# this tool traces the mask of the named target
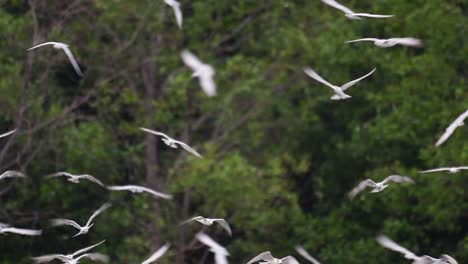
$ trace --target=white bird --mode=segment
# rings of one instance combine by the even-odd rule
[[[370,192],[373,193],[380,192],[387,188],[389,182],[404,183],[402,182],[414,183],[414,182],[410,177],[397,175],[390,175],[382,181],[377,183],[369,179],[364,180],[349,193],[349,197],[352,199],[353,198],[359,193],[368,187],[372,187],[374,189]]]
[[[358,20],[363,19],[360,17],[379,18],[389,18],[394,16],[392,15],[381,15],[377,14],[361,13],[356,13],[354,12],[350,9],[333,0],[322,0],[322,2],[339,10],[343,12],[344,12],[346,17],[352,20]]]
[[[73,183],[79,183],[81,179],[85,179],[93,182],[99,184],[99,185],[104,187],[105,185],[100,181],[96,178],[88,174],[75,175],[67,172],[59,172],[46,176],[46,178],[53,178],[63,176],[68,177],[68,179],[67,180]]]
[[[146,132],[163,137],[162,140],[164,143],[170,147],[174,148],[178,148],[178,144],[179,145],[187,151],[191,153],[200,158],[203,158],[199,153],[189,146],[183,142],[176,140],[172,138],[161,132],[155,131],[150,129],[144,128],[141,127],[140,129]]]
[[[6,178],[24,178],[26,177],[25,174],[21,173],[22,172],[7,170],[9,171],[6,171],[0,175],[0,180],[2,180]]]
[[[182,13],[180,8],[180,4],[178,1],[174,0],[164,0],[165,3],[173,9],[175,17],[176,17],[176,21],[179,28],[182,28],[182,19],[183,21]]]
[[[149,264],[154,262],[164,255],[167,251],[169,249],[170,245],[171,244],[167,243],[159,249],[148,258],[148,259],[141,263],[142,264]]]
[[[87,257],[93,260],[96,260],[101,261],[106,259],[108,260],[108,257],[104,255],[97,253],[90,253],[84,254],[82,253],[84,253],[100,245],[106,241],[104,240],[98,243],[79,250],[71,254],[66,255],[62,254],[50,254],[31,258],[34,262],[35,263],[44,263],[49,262],[55,259],[61,260],[64,263],[70,264],[74,264],[78,263],[81,258]],[[77,258],[75,258],[75,257],[82,254],[83,254]],[[103,262],[107,262],[108,261],[103,261]]]
[[[67,44],[59,42],[45,42],[47,43],[43,43],[30,48],[27,50],[32,50],[42,46],[49,45],[54,45],[52,46],[56,49],[62,49],[65,53],[72,65],[76,72],[79,76],[83,76],[83,74],[77,62]]]
[[[42,230],[23,229],[21,228],[11,227],[10,225],[6,224],[0,223],[0,234],[12,233],[15,234],[29,236],[37,236],[42,234]]]
[[[13,130],[2,134],[0,134],[0,138],[2,138],[10,135],[16,132],[16,129]]]
[[[196,221],[204,225],[210,226],[214,223],[217,222],[222,228],[226,230],[229,235],[232,236],[232,232],[230,227],[226,220],[221,218],[206,218],[202,216],[196,216],[181,223],[184,224],[192,221]]]
[[[346,99],[351,98],[351,96],[347,94],[344,93],[344,91],[363,79],[371,75],[376,69],[374,68],[372,71],[365,75],[357,79],[351,81],[339,87],[334,85],[333,85],[325,80],[313,70],[311,68],[307,67],[305,69],[304,67],[304,72],[310,77],[323,84],[333,89],[335,93],[330,99],[335,100],[342,100]]]
[[[314,264],[321,264],[320,262],[313,257],[301,246],[296,246],[295,248],[298,253],[303,257],[309,261]]]
[[[294,257],[290,256],[289,256],[279,259],[272,256],[270,251],[266,251],[266,252],[261,253],[249,261],[247,264],[249,264],[261,261],[266,261],[260,263],[264,264],[299,264],[299,263]]]
[[[127,185],[123,186],[109,186],[106,188],[112,191],[129,191],[133,193],[139,193],[146,192],[152,194],[153,196],[162,198],[167,199],[172,199],[172,195],[170,195],[155,191],[149,188],[144,187],[135,185]]]
[[[468,166],[461,166],[457,167],[447,167],[432,169],[418,172],[421,173],[430,173],[435,172],[448,171],[448,173],[453,174],[460,172],[462,170],[468,170]]]
[[[468,116],[468,110],[466,110],[466,111],[457,117],[456,120],[451,123],[446,129],[444,133],[439,139],[436,143],[435,146],[439,146],[447,140],[457,128],[462,126],[464,125],[464,121]]]
[[[196,238],[201,242],[211,248],[209,250],[215,254],[215,263],[218,264],[226,264],[228,263],[227,256],[229,256],[230,255],[228,251],[222,246],[215,242],[212,238],[207,235],[203,233],[197,233]]]
[[[422,47],[423,45],[422,41],[420,39],[414,38],[406,37],[404,38],[391,38],[387,39],[369,38],[364,38],[347,41],[344,43],[351,43],[356,42],[369,41],[374,42],[375,45],[379,47],[384,48],[392,47],[396,45],[400,45],[414,47]]]
[[[216,95],[216,85],[212,77],[215,75],[215,70],[211,65],[205,64],[198,59],[194,54],[187,50],[183,50],[181,53],[181,57],[183,61],[188,67],[192,69],[193,72],[192,77],[198,77],[199,79],[200,86],[207,96],[211,97]]]
[[[439,259],[437,259],[426,255],[418,256],[412,252],[405,248],[399,245],[387,237],[383,235],[379,235],[377,238],[377,242],[382,246],[386,248],[403,254],[406,259],[413,260],[413,264],[458,264],[456,260],[450,256],[443,253]]]
[[[94,218],[105,210],[109,208],[111,205],[110,203],[107,203],[103,205],[93,213],[87,221],[85,226],[81,226],[76,222],[72,220],[66,219],[52,219],[51,222],[53,226],[58,226],[69,225],[79,230],[79,232],[72,237],[75,237],[83,234],[87,234],[89,230],[94,224],[92,221]]]

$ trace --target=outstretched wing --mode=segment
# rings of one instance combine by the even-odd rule
[[[1,229],[3,230],[1,231],[6,232],[13,233],[21,235],[32,236],[37,236],[42,234],[42,230],[38,230],[26,229],[11,227],[6,227]]]
[[[355,13],[352,10],[333,0],[322,0],[322,2],[337,9],[342,11],[343,12],[348,14],[353,13]]]
[[[73,257],[74,257],[81,254],[86,252],[100,245],[106,241],[104,240],[98,243],[84,248],[77,251],[70,255]]]
[[[172,140],[172,138],[165,134],[161,132],[156,131],[149,129],[141,127],[140,128],[141,130],[146,132],[149,133],[160,136],[164,137],[168,139]]]
[[[79,178],[87,179],[88,180],[98,184],[99,185],[104,187],[105,186],[101,181],[94,177],[90,175],[86,174],[87,175],[80,175]]]
[[[351,43],[356,42],[369,41],[374,42],[380,40],[376,38],[360,38],[362,39],[357,39],[344,42],[347,43]]]
[[[272,256],[270,251],[266,251],[261,253],[249,261],[247,264],[249,264],[257,262],[261,260],[269,262],[270,261],[274,260],[275,258]]]
[[[376,239],[379,244],[384,247],[393,251],[395,251],[404,254],[405,258],[415,260],[419,259],[418,258],[414,253],[399,245],[387,237],[383,235],[379,235]]]
[[[30,258],[32,259],[34,263],[46,263],[51,261],[55,259],[58,259],[64,262],[65,263],[70,260],[65,255],[61,254],[48,254],[50,255],[46,255]]]
[[[213,252],[215,252],[216,255],[220,254],[221,255],[228,256],[229,254],[229,252],[222,246],[216,242],[210,237],[207,235],[203,233],[198,233],[196,236],[197,239],[204,244],[211,248]]]
[[[204,219],[204,217],[202,216],[197,216],[193,217],[184,221],[181,223],[179,224],[182,225],[192,221],[197,220]]]
[[[376,183],[373,181],[369,179],[367,179],[359,183],[359,185],[352,189],[349,194],[349,197],[352,199],[359,193],[365,189],[365,188],[369,186],[372,187],[376,186]]]
[[[442,254],[440,258],[442,259],[440,260],[443,260],[449,263],[450,264],[458,264],[458,262],[452,257],[446,254]]]
[[[405,176],[395,175],[391,175],[384,179],[385,180],[381,183],[385,184],[391,181],[394,182],[399,183],[406,182],[410,183],[414,183],[414,180],[409,177]]]
[[[165,199],[172,199],[172,195],[166,194],[159,192],[156,191],[145,187],[144,187],[139,186],[135,188],[140,188],[141,190],[149,193],[157,197],[159,197]]]
[[[344,91],[358,82],[367,77],[371,75],[376,69],[375,67],[372,71],[365,75],[357,79],[351,81],[345,84],[340,87],[342,91]]]
[[[27,49],[28,51],[31,50],[47,45],[54,45],[59,43],[57,42],[44,42],[46,43],[39,44],[28,49]]]
[[[58,177],[64,176],[67,177],[72,177],[72,174],[71,174],[67,172],[59,172],[45,176],[46,179]]]
[[[199,77],[199,82],[202,89],[207,96],[211,97],[216,95],[216,85],[213,78],[213,76],[214,75],[206,73],[208,74],[203,74],[200,76]]]
[[[220,224],[222,228],[226,230],[231,237],[232,235],[232,231],[227,221],[223,219],[215,219],[213,220]]]
[[[63,46],[63,48],[62,48],[78,75],[82,77],[83,75],[83,74],[76,60],[68,46]]]
[[[88,226],[89,226],[94,218],[102,212],[110,207],[111,205],[110,203],[106,203],[103,205],[92,214],[88,220],[86,224]]]
[[[76,260],[80,260],[82,258],[87,258],[94,261],[98,261],[106,263],[110,262],[109,261],[109,256],[99,253],[87,253],[82,255],[77,258],[76,259]]]
[[[194,54],[187,50],[183,50],[181,53],[181,57],[184,63],[194,71],[196,72],[198,69],[199,68],[204,65]]]
[[[10,135],[16,132],[17,129],[14,129],[14,130],[1,134],[0,133],[0,138],[2,138]]]
[[[306,67],[303,69],[306,74],[310,77],[316,80],[317,81],[322,83],[328,86],[334,90],[335,90],[335,86],[331,84],[325,80],[312,69],[310,67]]]
[[[140,264],[149,264],[155,261],[161,257],[166,253],[170,246],[170,245],[171,244],[167,243],[159,249],[146,260]]]
[[[415,38],[391,38],[390,40],[396,41],[398,44],[407,46],[418,47],[422,47],[423,45],[423,44],[422,40]]]
[[[62,226],[67,225],[72,226],[77,229],[81,229],[81,226],[76,222],[72,220],[66,219],[53,219],[50,221],[52,226]]]
[[[457,127],[461,124],[463,124],[464,118],[465,120],[468,116],[468,110],[467,110],[455,119],[455,121],[450,124],[446,129],[444,133],[438,140],[435,145],[436,147],[442,144],[450,137]]]
[[[6,171],[0,175],[0,180],[6,178],[15,178],[13,177],[21,178],[25,178],[26,176],[26,175],[22,173],[17,171],[13,171],[9,170],[10,171]]]
[[[176,16],[176,21],[179,28],[182,28],[182,13],[180,8],[180,4],[178,1],[174,0],[164,0],[164,2],[172,8],[174,12],[175,18]]]
[[[201,154],[200,154],[195,150],[183,142],[176,140],[175,139],[175,143],[178,144],[187,151],[200,158],[203,158]]]
[[[354,13],[353,15],[362,17],[379,18],[389,18],[395,16],[393,15],[382,15],[378,14],[362,13]]]
[[[314,264],[321,264],[320,262],[313,257],[301,246],[296,246],[295,248],[298,253],[303,257],[309,261]]]
[[[428,173],[437,172],[444,171],[448,171],[451,169],[449,168],[444,167],[442,168],[431,169],[429,170],[419,171],[419,173]]]

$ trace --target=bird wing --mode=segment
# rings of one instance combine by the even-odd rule
[[[232,231],[228,223],[225,219],[212,219],[216,222],[221,225],[221,227],[227,231],[230,236],[232,236]]]
[[[394,15],[384,15],[378,14],[362,13],[355,13],[352,15],[364,17],[377,18],[387,18],[394,17]]]
[[[408,46],[418,47],[422,47],[423,46],[423,42],[419,39],[415,38],[391,38],[390,41],[396,41],[398,44]]]
[[[72,65],[75,70],[79,76],[83,76],[83,74],[76,60],[68,46],[63,46],[62,48]]]
[[[0,133],[0,138],[2,138],[10,135],[16,132],[17,129],[14,129],[14,130],[1,134]]]
[[[301,246],[296,246],[295,248],[298,253],[303,257],[309,261],[314,264],[321,264],[320,262],[313,257]]]
[[[273,260],[276,259],[272,256],[270,251],[266,251],[261,253],[249,261],[247,264],[249,264],[257,262],[261,260],[267,261],[268,262]]]
[[[280,263],[285,264],[299,264],[299,263],[294,257],[290,256],[287,256],[281,259],[282,262]]]
[[[450,169],[451,168],[442,167],[444,168],[439,168],[422,171],[419,171],[419,173],[429,173],[436,172],[445,171],[449,171]]]
[[[1,231],[6,232],[13,233],[21,235],[32,236],[37,236],[42,234],[42,230],[38,230],[26,229],[11,227],[6,227],[1,229],[3,230]]]
[[[74,257],[81,254],[86,252],[100,245],[106,241],[104,240],[98,243],[84,248],[77,251],[70,255],[73,257]]]
[[[444,133],[439,139],[436,143],[435,146],[438,146],[445,142],[451,135],[459,125],[460,124],[462,124],[465,118],[466,119],[468,116],[468,110],[467,110],[455,119],[446,129]]]
[[[15,171],[8,170],[10,171],[6,171],[0,175],[0,179],[8,178],[19,177],[23,178],[26,177],[23,173]]]
[[[200,158],[203,158],[198,152],[183,142],[176,140],[175,139],[175,143],[178,144],[187,151],[191,153]]]
[[[349,194],[349,196],[351,199],[355,197],[358,193],[362,191],[367,187],[369,186],[373,187],[377,184],[375,182],[369,179],[366,179],[358,184],[355,188],[353,188]]]
[[[194,54],[187,50],[183,50],[181,53],[181,57],[184,63],[194,71],[196,72],[198,68],[199,68],[204,65]]]
[[[51,222],[52,226],[60,226],[67,225],[75,227],[77,229],[81,229],[82,227],[76,222],[72,220],[66,219],[52,219]]]
[[[88,220],[86,224],[86,226],[89,226],[94,218],[102,212],[110,207],[111,205],[110,203],[106,203],[103,205],[92,214]]]
[[[328,86],[334,90],[336,89],[334,85],[331,84],[325,80],[312,69],[310,67],[306,67],[303,69],[306,74],[310,77],[316,80],[317,81],[322,83]]]
[[[79,179],[80,178],[86,179],[95,183],[99,184],[99,185],[104,187],[105,186],[101,181],[94,177],[90,175],[86,174],[84,175],[79,175]]]
[[[170,246],[169,242],[168,244],[167,242],[165,245],[160,248],[148,258],[148,259],[141,263],[142,264],[149,264],[155,261],[165,254],[166,253]]]
[[[139,188],[141,190],[152,194],[157,197],[160,197],[166,199],[172,199],[172,195],[166,194],[159,192],[156,191],[145,187],[137,186],[134,188]]]
[[[28,49],[26,50],[31,50],[47,45],[51,45],[60,44],[57,42],[44,42],[46,43],[39,44]]]
[[[36,257],[32,257],[33,262],[36,263],[44,263],[49,262],[55,259],[64,260],[69,260],[65,255],[61,254],[48,254],[50,255],[45,255]]]
[[[322,2],[328,5],[340,10],[345,13],[355,13],[352,10],[333,0],[322,0]]]
[[[195,217],[188,219],[182,222],[180,225],[182,225],[195,220],[197,221],[201,219],[205,219],[204,218],[203,216],[195,216]]]
[[[10,227],[9,226],[11,225],[3,223],[0,222],[0,228]]]
[[[94,261],[98,261],[106,263],[110,262],[109,261],[109,256],[105,255],[106,254],[96,253],[87,253],[82,255],[77,258],[76,259],[76,260],[80,260],[82,258],[87,258]]]
[[[216,85],[214,81],[213,76],[212,74],[204,74],[200,76],[199,77],[199,82],[202,89],[207,96],[211,97],[216,95]]]
[[[374,42],[380,40],[376,38],[360,38],[362,39],[357,39],[344,42],[347,43],[359,42],[363,41],[370,41]]]
[[[414,180],[409,177],[405,176],[395,175],[391,175],[384,179],[382,183],[385,184],[391,181],[399,183],[403,182],[414,183]]]
[[[178,1],[172,0],[164,0],[164,2],[172,8],[174,12],[175,18],[176,16],[176,21],[179,28],[182,28],[182,13],[180,8],[180,4]]]
[[[440,260],[443,260],[449,263],[450,264],[458,264],[458,262],[452,257],[446,254],[442,254],[440,258],[442,259]]]
[[[212,250],[216,255],[220,254],[226,256],[230,255],[229,254],[227,250],[222,246],[216,242],[210,237],[207,235],[203,233],[198,233],[196,236],[197,239],[204,244],[210,247]]]
[[[223,254],[215,253],[215,263],[218,264],[228,264],[227,257],[227,256]]]
[[[340,87],[341,90],[344,91],[358,82],[363,79],[371,75],[376,69],[375,67],[372,71],[365,75],[357,79],[351,81],[345,84]]]
[[[387,237],[383,235],[379,235],[376,239],[379,244],[384,247],[393,251],[395,251],[404,254],[405,258],[409,259],[418,260],[419,257],[414,254],[414,253],[399,245]]]
[[[465,111],[465,112],[458,116],[456,120],[454,121],[457,122],[458,124],[462,124],[465,119],[468,118],[468,110]]]
[[[468,170],[468,166],[461,166],[456,168],[459,168],[457,169],[464,170]]]
[[[156,131],[149,129],[141,127],[139,128],[144,131],[155,135],[162,136],[168,139],[172,140],[172,138],[165,134],[161,132]]]

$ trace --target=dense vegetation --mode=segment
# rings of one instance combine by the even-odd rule
[[[0,263],[31,263],[30,257],[48,253],[66,253],[106,239],[97,251],[111,255],[112,263],[139,263],[165,242],[171,242],[170,253],[158,263],[213,263],[212,255],[192,238],[202,228],[197,223],[179,226],[180,222],[195,215],[227,218],[233,229],[232,239],[216,226],[203,230],[229,249],[231,263],[244,263],[262,251],[270,250],[276,257],[294,253],[294,245],[301,244],[323,263],[405,263],[401,255],[382,248],[375,241],[376,234],[383,233],[417,253],[438,256],[443,253],[451,254],[461,263],[468,263],[468,172],[449,175],[444,173],[421,175],[417,171],[434,167],[468,165],[467,127],[460,127],[447,142],[437,149],[434,144],[447,125],[468,107],[466,72],[468,58],[466,1],[417,0],[341,1],[355,10],[397,15],[390,19],[348,20],[341,12],[318,1],[266,0],[221,1],[217,0],[181,1],[184,18],[183,30],[178,29],[171,9],[161,0],[136,1],[96,0],[4,0],[0,10],[0,94],[0,133],[18,127],[18,133],[0,140],[0,170],[20,170],[30,177],[25,180],[5,180],[0,182],[0,221],[23,227],[44,229],[44,235],[34,238],[11,235],[0,236]],[[175,195],[174,201],[157,200],[145,195],[111,193],[91,183],[72,184],[63,180],[45,180],[44,176],[58,171],[93,174],[107,184],[139,184]],[[207,98],[180,58],[182,49],[188,49],[215,68],[218,96]],[[379,194],[363,193],[350,202],[346,194],[365,177],[380,180],[391,174],[406,175],[415,178],[416,184],[391,186]],[[309,65],[331,82],[341,84],[377,68],[373,75],[350,89],[352,100],[330,101],[331,90],[306,76],[301,69]],[[72,228],[51,228],[48,219],[62,217],[84,222],[93,211],[109,200],[114,206],[98,217],[89,234],[73,238]],[[423,38],[425,45],[421,50],[401,46],[382,50],[369,43],[343,44],[347,40],[362,37],[407,37]],[[157,138],[141,131],[137,127],[148,127],[165,132],[194,146],[205,158],[200,159],[166,146]],[[84,78],[79,78],[62,52],[49,47],[27,52],[28,47],[46,41],[59,41],[69,44],[85,73]]]

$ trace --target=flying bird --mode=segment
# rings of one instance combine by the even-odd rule
[[[90,253],[84,254],[86,252],[100,245],[106,241],[104,240],[98,243],[79,250],[71,254],[66,255],[62,254],[52,254],[35,257],[31,259],[36,263],[46,263],[51,261],[55,259],[62,261],[62,263],[73,264],[77,264],[81,258],[82,258],[86,257],[91,259],[92,260],[96,260],[101,261],[107,259],[107,261],[103,261],[103,262],[107,262],[108,261],[108,257],[104,255],[97,253]],[[79,258],[74,258],[81,254],[82,254],[84,255],[77,257]]]
[[[462,170],[468,170],[468,166],[461,166],[457,167],[447,167],[432,169],[418,172],[421,173],[430,173],[435,172],[448,171],[448,173],[454,174],[460,172]]]
[[[295,248],[296,250],[301,256],[309,261],[314,264],[321,264],[320,262],[313,257],[301,246],[296,246]]]
[[[435,144],[436,147],[439,146],[445,142],[452,134],[457,128],[462,126],[464,125],[464,121],[468,116],[468,110],[466,110],[466,111],[457,117],[446,129],[444,133]]]
[[[72,220],[66,219],[55,219],[51,220],[51,222],[53,226],[58,226],[69,225],[79,230],[79,232],[72,237],[75,237],[83,234],[87,234],[89,230],[94,224],[95,223],[92,223],[93,219],[105,210],[111,206],[110,202],[103,205],[93,213],[87,221],[85,226],[81,226],[76,222]]]
[[[0,175],[0,180],[2,180],[6,178],[24,178],[26,177],[25,174],[21,173],[22,172],[7,170],[9,171],[6,171]]]
[[[171,244],[167,243],[159,249],[148,258],[148,259],[141,263],[142,264],[149,264],[154,262],[164,255],[167,251],[169,249],[170,245]]]
[[[42,230],[23,229],[21,228],[11,227],[10,225],[6,224],[0,223],[0,234],[12,233],[15,234],[27,236],[38,236],[42,234]]]
[[[176,140],[172,138],[161,132],[155,131],[150,129],[144,128],[141,127],[140,129],[146,132],[163,137],[162,140],[164,143],[170,147],[174,148],[178,148],[178,144],[179,145],[187,151],[200,158],[203,158],[199,153],[189,146],[183,142]]]
[[[423,42],[419,39],[415,38],[406,37],[404,38],[391,38],[387,39],[369,38],[364,38],[347,41],[344,43],[349,43],[367,41],[374,42],[375,45],[379,47],[384,48],[392,47],[396,45],[401,45],[406,46],[415,47],[419,48],[423,46]]]
[[[32,50],[38,48],[42,46],[49,45],[53,45],[53,48],[58,49],[62,49],[65,53],[72,65],[78,75],[82,77],[84,75],[83,74],[77,62],[67,44],[59,42],[45,42],[47,43],[43,43],[30,48],[27,50]]]
[[[217,218],[206,218],[202,216],[197,216],[183,222],[182,224],[184,224],[192,221],[196,221],[204,225],[210,226],[214,223],[217,222],[222,228],[226,230],[229,235],[232,236],[232,232],[231,229],[229,225],[225,219]]]
[[[379,18],[389,18],[394,16],[392,15],[381,15],[377,14],[361,13],[356,13],[354,12],[350,9],[333,0],[322,0],[322,2],[339,10],[343,12],[344,12],[346,17],[352,20],[358,20],[363,19],[360,17]]]
[[[414,182],[410,177],[397,175],[390,175],[382,181],[377,183],[370,179],[367,179],[363,181],[357,186],[349,193],[349,197],[352,199],[353,198],[359,193],[368,187],[374,188],[371,192],[372,193],[380,192],[384,190],[384,189],[388,187],[388,183],[392,182],[401,183],[406,182],[410,183],[414,183]]]
[[[365,75],[357,79],[351,81],[339,87],[334,85],[333,85],[325,80],[313,70],[311,68],[307,67],[305,69],[304,67],[304,72],[310,77],[323,84],[333,89],[335,93],[330,99],[335,100],[342,100],[346,99],[351,98],[351,96],[347,94],[344,93],[344,91],[363,79],[371,75],[376,69],[374,68],[372,71]]]
[[[159,198],[168,199],[172,199],[172,195],[170,195],[158,192],[153,190],[149,188],[144,187],[135,185],[127,185],[123,186],[108,186],[107,189],[113,191],[129,191],[133,193],[139,193],[146,192],[152,194],[154,197]]]
[[[1,134],[0,133],[0,138],[2,138],[10,135],[16,132],[17,129],[14,129],[14,130]]]
[[[261,261],[265,261],[266,262],[261,262],[261,264],[299,264],[299,263],[294,257],[290,256],[285,257],[280,259],[278,259],[272,256],[270,251],[266,251],[266,252],[261,253],[249,261],[247,264],[249,264]]]
[[[47,179],[52,178],[64,176],[69,178],[67,180],[73,183],[79,183],[81,179],[85,179],[93,182],[103,187],[105,186],[103,183],[96,178],[88,174],[75,175],[67,172],[59,172],[46,176]]]
[[[438,259],[426,255],[418,256],[412,252],[405,248],[399,245],[387,237],[383,235],[379,235],[376,239],[378,243],[382,246],[386,248],[403,254],[406,259],[414,260],[413,264],[458,264],[455,259],[448,255],[444,254]]]
[[[228,251],[223,247],[217,243],[210,237],[207,235],[203,233],[199,233],[195,236],[201,242],[211,248],[209,250],[215,254],[215,263],[218,264],[227,264],[228,262],[226,257],[230,255]]]
[[[176,17],[176,21],[179,28],[182,28],[182,19],[183,21],[182,13],[180,8],[180,4],[178,1],[174,0],[164,0],[165,3],[173,9],[175,17]]]
[[[192,69],[193,72],[192,77],[198,77],[199,79],[200,86],[207,96],[211,97],[216,95],[216,85],[212,77],[215,75],[215,70],[211,65],[205,64],[199,60],[196,56],[189,51],[185,50],[181,52],[181,57],[183,61],[188,67]]]

